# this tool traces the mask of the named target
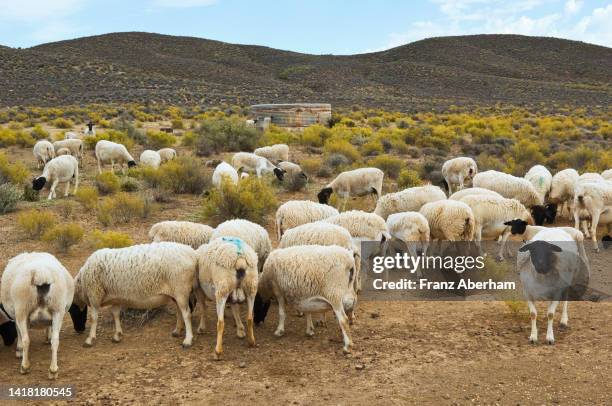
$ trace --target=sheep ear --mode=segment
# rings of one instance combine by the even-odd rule
[[[512,221],[509,221],[502,223],[507,226],[511,226],[513,224]]]
[[[550,247],[553,253],[554,252],[562,252],[562,248],[557,245],[553,244],[548,244]]]
[[[526,244],[522,246],[519,250],[519,252],[527,252],[531,250],[531,245],[533,244],[529,243],[531,244]]]

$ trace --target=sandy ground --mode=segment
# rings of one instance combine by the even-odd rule
[[[257,348],[248,348],[245,341],[237,338],[232,320],[227,322],[223,361],[213,361],[214,321],[212,307],[208,307],[206,334],[196,336],[192,349],[180,349],[181,339],[171,337],[175,316],[165,311],[143,325],[130,320],[124,321],[124,340],[118,344],[111,343],[112,327],[110,313],[105,310],[95,346],[88,349],[82,347],[85,336],[76,334],[67,316],[62,333],[59,356],[60,378],[54,383],[47,379],[51,348],[44,344],[43,331],[34,329],[31,348],[31,374],[19,375],[19,360],[15,358],[14,348],[0,348],[0,385],[75,385],[77,404],[187,404],[252,403],[313,405],[330,404],[609,404],[612,397],[612,303],[570,303],[570,329],[558,330],[559,311],[555,323],[556,345],[528,344],[529,322],[523,313],[516,315],[502,302],[360,302],[352,332],[355,347],[352,355],[342,355],[338,324],[328,316],[327,326],[317,328],[314,338],[305,337],[305,320],[290,313],[284,338],[275,338],[276,308],[271,309],[270,316],[263,325],[256,328]],[[115,228],[131,234],[136,242],[145,242],[150,225],[160,220],[190,218],[199,208],[198,198],[181,196],[164,205],[150,219]],[[17,212],[0,217],[0,270],[10,258],[24,250],[50,250],[45,243],[28,240],[18,231],[15,222]],[[84,241],[65,255],[56,255],[73,274],[93,250]],[[101,228],[94,216],[79,209],[74,219],[89,228]],[[307,192],[297,195],[279,194],[280,201],[309,196],[325,181],[318,178]],[[85,185],[92,181],[95,166],[93,158],[88,152],[85,162]],[[34,163],[29,150],[11,149],[12,158]],[[541,304],[539,317],[540,339],[545,335],[545,314]],[[594,272],[611,272],[609,263],[595,261]],[[19,207],[56,207],[57,203],[42,202]],[[271,218],[268,222],[269,234],[274,235]]]

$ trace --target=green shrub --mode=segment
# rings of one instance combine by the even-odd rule
[[[23,189],[23,195],[22,197],[24,201],[33,202],[39,201],[40,197],[39,191],[33,189],[31,184],[24,184]]]
[[[247,125],[242,119],[236,118],[228,119],[208,120],[203,122],[195,129],[196,137],[196,153],[200,156],[208,156],[212,154],[227,151],[251,151],[255,149],[259,143],[262,134],[256,129]]]
[[[420,186],[424,183],[421,180],[417,171],[410,169],[403,169],[400,173],[397,182],[399,189],[403,189],[411,187]]]
[[[159,131],[147,131],[146,136],[146,144],[149,148],[157,150],[162,148],[169,147],[173,146],[176,142],[176,137],[171,134]]]
[[[56,225],[57,221],[56,216],[50,211],[29,210],[19,214],[17,217],[17,223],[24,232],[29,238],[38,239],[49,229]]]
[[[54,127],[62,129],[69,129],[74,127],[74,122],[71,120],[60,117],[55,119],[50,123],[54,126]]]
[[[363,145],[361,148],[361,151],[364,156],[368,156],[377,155],[383,153],[383,147],[379,140],[371,140]]]
[[[204,172],[203,168],[198,161],[192,158],[184,156],[170,161],[163,165],[158,169],[159,177],[162,187],[170,190],[178,194],[190,193],[193,194],[201,194],[206,187],[210,184],[210,178]]]
[[[139,190],[140,189],[140,185],[138,181],[138,180],[131,177],[126,177],[121,181],[121,185],[120,187],[121,191],[126,192],[134,192]]]
[[[64,224],[59,224],[45,232],[42,238],[44,241],[53,244],[60,251],[65,253],[72,246],[78,243],[82,240],[84,233],[83,227],[76,223],[68,223]]]
[[[331,137],[332,133],[330,129],[324,126],[320,125],[313,125],[304,129],[301,140],[303,144],[312,146],[319,147],[323,146],[326,141]]]
[[[178,118],[171,120],[172,129],[183,129],[184,127],[184,125],[182,119]]]
[[[130,236],[124,233],[112,231],[106,231],[94,230],[88,237],[88,241],[93,249],[114,248],[121,248],[130,246],[134,243]]]
[[[277,205],[276,195],[274,189],[262,179],[252,176],[244,179],[241,179],[237,185],[227,179],[223,181],[221,187],[212,189],[204,201],[202,214],[204,219],[208,220],[211,219],[219,222],[235,218],[242,218],[259,223],[264,223],[265,216],[275,210]]]
[[[120,224],[125,224],[138,218],[146,218],[150,215],[151,205],[149,201],[141,196],[132,195],[122,192],[114,196],[106,197],[98,206],[97,218],[104,226]]]
[[[20,184],[24,182],[30,178],[30,173],[28,169],[21,162],[17,162],[13,164],[9,162],[7,157],[4,153],[0,151],[0,178],[3,178],[14,184]]]
[[[380,155],[370,160],[369,163],[372,166],[381,169],[385,174],[387,176],[395,180],[399,175],[401,170],[404,165],[403,160],[389,155]]]
[[[316,174],[323,163],[321,159],[319,158],[308,158],[301,160],[300,165],[302,169],[307,175],[311,175]]]
[[[360,154],[356,147],[351,144],[347,141],[339,139],[333,139],[326,142],[324,146],[324,151],[328,154],[340,154],[344,156],[351,162],[353,162],[361,158]]]
[[[34,139],[38,140],[43,139],[49,137],[49,132],[44,129],[41,125],[37,124],[33,128],[30,133],[30,134]]]
[[[99,192],[104,195],[112,194],[117,192],[120,188],[120,180],[118,176],[111,172],[104,172],[97,175],[95,180],[96,186]]]
[[[10,183],[0,184],[0,214],[4,214],[12,211],[16,209],[17,204],[22,198],[22,193],[20,189],[16,186]]]
[[[75,201],[67,200],[61,200],[63,201],[59,201],[57,205],[57,209],[60,215],[63,219],[69,219],[72,215],[75,209],[76,203],[73,202]]]
[[[99,195],[97,189],[89,186],[85,186],[78,189],[77,193],[75,195],[76,200],[85,208],[89,210],[94,209],[97,205]]]
[[[191,147],[195,145],[197,137],[195,133],[191,131],[187,131],[182,135],[181,140],[181,144],[182,146]]]

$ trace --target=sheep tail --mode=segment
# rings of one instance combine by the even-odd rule
[[[236,279],[239,285],[244,278],[246,273],[247,266],[247,262],[243,257],[239,257],[241,258],[238,258],[235,264],[236,275]]]
[[[472,218],[468,217],[465,219],[464,232],[464,240],[471,240],[473,239],[474,231],[474,221]]]
[[[43,305],[50,290],[52,282],[48,277],[48,276],[43,273],[38,272],[34,271],[32,275],[31,281],[31,285],[36,287],[37,292],[38,304]]]

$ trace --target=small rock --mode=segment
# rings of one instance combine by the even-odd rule
[[[370,317],[373,319],[376,319],[380,317],[380,314],[377,312],[372,312],[374,313],[370,313]]]
[[[358,364],[356,364],[355,367],[356,370],[363,370],[365,367],[365,365],[360,363]]]
[[[246,362],[243,361],[239,363],[239,368],[245,368],[246,366]]]

